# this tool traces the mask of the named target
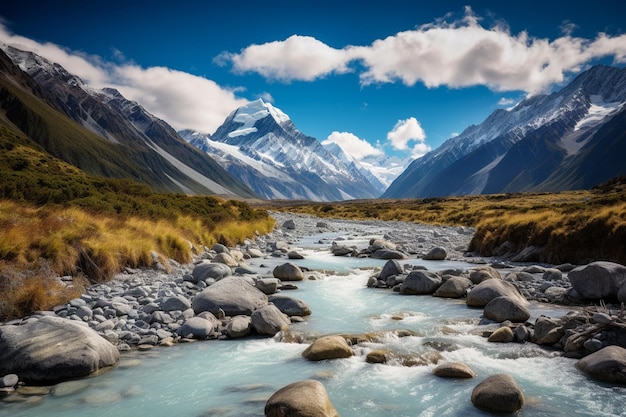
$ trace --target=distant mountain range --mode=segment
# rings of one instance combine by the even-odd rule
[[[164,121],[148,113],[140,104],[126,99],[115,89],[94,90],[62,67],[30,52],[0,44],[0,125],[9,130],[20,131],[50,154],[90,174],[114,178],[129,178],[148,185],[157,191],[191,194],[215,194],[230,197],[327,201],[373,198],[409,198],[530,191],[554,191],[589,188],[626,172],[626,69],[598,65],[582,73],[560,91],[523,100],[513,108],[496,110],[481,124],[473,125],[424,156],[411,162],[382,155],[356,160],[335,143],[324,143],[301,132],[284,112],[263,100],[256,100],[233,111],[212,135],[184,129],[178,133]]]
[[[388,198],[404,198],[533,191],[555,191],[589,188],[626,172],[626,70],[605,66],[596,66],[577,76],[569,85],[551,95],[538,95],[525,100],[509,110],[497,109],[482,124],[469,126],[458,136],[448,140],[438,148],[413,162],[391,185],[381,197]]]

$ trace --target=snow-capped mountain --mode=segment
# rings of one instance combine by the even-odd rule
[[[19,106],[19,110],[8,112],[7,117],[24,132],[54,156],[64,160],[89,173],[109,177],[126,177],[145,183],[159,191],[251,197],[256,196],[251,190],[229,174],[207,155],[186,143],[166,122],[153,116],[137,103],[126,99],[115,89],[96,90],[89,87],[79,78],[69,73],[61,66],[31,52],[0,44],[0,53],[9,59],[2,60],[1,73],[35,100],[25,100],[19,97],[6,97],[2,106]],[[70,140],[66,131],[73,131],[77,140]],[[57,112],[52,112],[43,106],[48,106]]]
[[[375,198],[381,193],[363,174],[355,164],[343,161],[324,147],[318,140],[300,132],[286,114],[274,106],[260,99],[249,103],[233,111],[212,136],[189,130],[178,132],[182,137],[217,160],[228,172],[241,180],[261,196],[268,199],[302,199],[316,201],[334,201],[361,198]]]
[[[625,154],[626,142],[624,125],[626,94],[626,70],[607,66],[596,66],[581,74],[561,90],[552,94],[535,96],[521,102],[510,110],[497,109],[482,124],[469,126],[458,136],[448,140],[438,148],[412,163],[391,185],[382,196],[387,198],[424,197],[472,194],[529,191],[557,191],[566,189],[587,188],[618,175],[626,174]],[[621,156],[621,162],[617,161],[616,156]]]

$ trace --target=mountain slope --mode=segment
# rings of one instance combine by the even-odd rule
[[[207,155],[190,146],[177,135],[175,131],[164,122],[152,116],[137,104],[127,100],[114,90],[95,91],[84,85],[81,80],[65,71],[60,65],[54,64],[35,54],[3,46],[0,56],[0,105],[9,121],[53,155],[93,175],[118,178],[130,178],[149,185],[157,191],[178,192],[193,194],[220,194],[230,196],[255,196],[252,191],[225,171]]]
[[[553,94],[536,96],[523,101],[511,110],[496,110],[481,124],[468,127],[462,134],[447,141],[438,148],[412,163],[391,185],[382,197],[389,198],[420,197],[527,191],[556,191],[578,188],[583,184],[592,185],[626,173],[626,167],[610,157],[615,153],[624,157],[622,139],[613,137],[620,132],[616,127],[612,133],[613,141],[600,130],[624,111],[626,99],[626,69],[603,66],[596,66],[581,74],[561,90]],[[591,152],[601,140],[609,148],[603,153],[598,149]]]
[[[318,140],[300,132],[285,113],[260,99],[239,108],[230,114],[213,135],[206,135],[190,130],[179,132],[181,136],[200,149],[212,155],[226,170],[249,186],[262,197],[270,199],[301,199],[317,201],[333,201],[360,198],[374,198],[380,194],[354,164],[346,164],[322,146]]]

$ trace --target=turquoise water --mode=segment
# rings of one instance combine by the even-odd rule
[[[58,386],[52,395],[33,399],[35,405],[0,404],[0,416],[24,417],[29,416],[97,417],[110,416],[185,416],[189,417],[228,416],[262,416],[266,400],[281,387],[296,381],[311,378],[321,380],[341,417],[399,416],[482,416],[490,415],[474,408],[470,400],[472,389],[486,376],[503,372],[511,374],[521,386],[527,398],[527,404],[517,415],[521,417],[542,416],[623,416],[626,387],[613,387],[589,380],[574,367],[575,360],[563,358],[530,344],[489,344],[484,338],[470,334],[482,311],[467,308],[462,301],[442,299],[426,296],[403,296],[387,290],[365,288],[370,271],[350,269],[356,266],[372,267],[371,261],[361,261],[361,265],[352,265],[353,259],[332,257],[323,252],[309,252],[307,262],[341,272],[319,280],[298,282],[298,290],[286,293],[309,303],[313,313],[305,322],[293,325],[291,331],[311,336],[332,333],[354,333],[400,329],[413,330],[418,336],[398,338],[391,335],[376,343],[360,346],[354,358],[311,363],[300,356],[306,345],[261,338],[233,341],[214,341],[185,344],[170,348],[158,348],[148,352],[124,354],[118,367],[100,376],[84,380],[83,389],[70,394],[67,384]],[[471,380],[440,379],[432,375],[434,365],[410,367],[366,363],[365,356],[370,349],[385,348],[401,354],[415,355],[429,352],[433,345],[444,346],[443,360],[464,362],[476,371],[479,376]],[[564,314],[566,310],[538,304],[532,304],[533,317],[543,314],[554,317]],[[450,262],[431,269],[468,266]],[[258,260],[270,269],[273,261]]]

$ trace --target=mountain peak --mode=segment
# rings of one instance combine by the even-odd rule
[[[254,124],[258,121],[270,116],[279,124],[282,124],[290,121],[290,117],[279,109],[266,102],[262,99],[257,99],[246,104],[240,107],[231,114],[233,122],[239,123],[243,124],[238,129],[229,133],[228,136],[232,138],[238,136],[246,135],[258,131]]]

